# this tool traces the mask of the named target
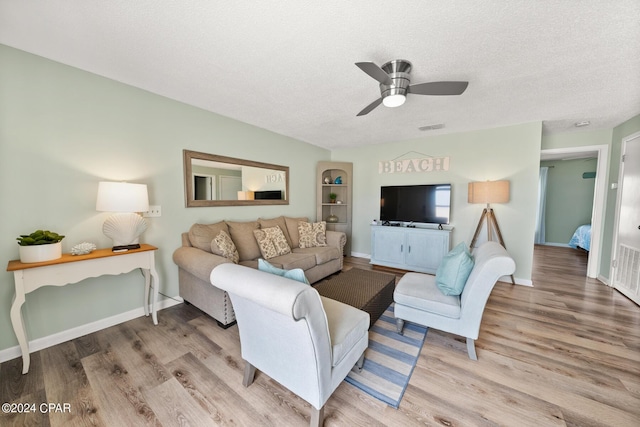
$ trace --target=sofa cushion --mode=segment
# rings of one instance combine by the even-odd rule
[[[299,222],[298,226],[299,236],[299,248],[306,248],[326,246],[326,222],[324,221],[315,223],[303,222]]]
[[[287,230],[291,240],[290,245],[293,248],[299,247],[299,235],[298,226],[299,222],[308,222],[308,218],[304,217],[297,218],[291,217],[284,217],[286,225]]]
[[[228,233],[223,230],[221,230],[219,234],[214,238],[211,244],[211,248],[213,253],[217,253],[217,251],[220,251],[222,256],[228,259],[237,264],[239,261],[239,254],[235,245]]]
[[[239,263],[237,264],[244,266],[255,269],[258,269],[258,259],[251,260],[239,261]]]
[[[338,259],[342,256],[340,249],[332,246],[327,246],[323,247],[303,248],[296,248],[292,251],[297,254],[312,254],[315,258],[315,264],[320,265],[326,263],[333,260]]]
[[[309,282],[306,277],[303,270],[299,268],[292,269],[290,270],[277,268],[265,260],[260,258],[258,261],[258,270],[273,274],[294,280],[304,283],[309,284]]]
[[[438,287],[444,295],[460,295],[472,270],[474,265],[474,261],[464,242],[460,242],[456,247],[443,257],[441,263],[436,271],[436,283]]]
[[[406,273],[399,281],[394,292],[393,298],[395,303],[405,306],[447,317],[456,319],[460,317],[461,313],[461,304],[459,296],[445,295],[437,288],[435,276],[421,273]]]
[[[190,229],[188,234],[189,236],[189,240],[192,246],[210,253],[214,253],[218,255],[222,255],[222,252],[212,252],[212,240],[222,231],[229,232],[227,225],[224,221],[211,224],[193,224]]]
[[[291,250],[282,231],[278,225],[273,227],[263,228],[257,230],[253,230],[254,235],[258,243],[262,255],[264,259],[269,259],[281,255],[289,254]]]
[[[229,233],[238,251],[240,261],[251,260],[259,258],[261,254],[259,246],[253,233],[253,231],[259,228],[259,225],[257,221],[240,222],[225,221],[229,229]]]
[[[258,220],[261,229],[269,228],[276,226],[280,227],[289,247],[293,247],[292,241],[290,237],[284,215],[276,218],[268,219],[259,218]]]
[[[316,266],[316,259],[314,255],[310,253],[291,253],[285,255],[272,258],[268,261],[272,264],[285,269],[301,268],[305,271]]]
[[[367,335],[370,321],[370,315],[366,312],[343,303],[326,297],[320,296],[327,320],[332,349],[332,366],[334,367],[338,365],[357,343]]]

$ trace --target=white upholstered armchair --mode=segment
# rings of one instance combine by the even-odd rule
[[[253,381],[256,369],[261,371],[312,405],[310,426],[322,425],[324,404],[357,362],[361,369],[365,350],[368,344],[369,313],[330,299],[321,297],[313,287],[296,281],[235,264],[223,264],[214,268],[211,274],[211,281],[229,294],[235,311],[240,336],[242,357],[245,361],[244,385],[249,386]]]

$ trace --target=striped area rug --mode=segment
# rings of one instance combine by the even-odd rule
[[[407,322],[404,327],[404,334],[400,335],[396,333],[395,319],[393,309],[393,303],[383,314],[369,330],[369,346],[365,353],[365,358],[362,372],[358,373],[354,368],[344,380],[396,409],[399,405],[417,361],[427,333],[427,328]]]

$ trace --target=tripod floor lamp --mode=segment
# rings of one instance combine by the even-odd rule
[[[470,250],[473,250],[475,244],[482,229],[482,225],[486,220],[487,226],[487,236],[489,241],[493,240],[494,230],[500,244],[506,248],[495,214],[490,205],[492,203],[505,203],[509,202],[509,181],[504,180],[498,181],[472,182],[468,184],[468,203],[486,204],[481,216],[472,240],[470,246]],[[511,275],[512,284],[516,283],[513,275]]]

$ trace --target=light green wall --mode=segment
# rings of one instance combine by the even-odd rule
[[[73,245],[85,241],[94,242],[100,247],[108,247],[112,242],[101,233],[102,223],[108,214],[95,211],[97,185],[100,180],[123,180],[148,184],[150,204],[162,206],[162,217],[148,219],[149,226],[141,240],[159,247],[156,260],[162,282],[160,292],[170,296],[178,295],[177,269],[171,258],[173,252],[181,243],[180,235],[195,222],[213,222],[224,219],[239,220],[282,215],[315,217],[315,194],[308,189],[315,188],[315,167],[318,161],[330,159],[330,151],[223,117],[70,67],[0,45],[0,208],[0,260],[18,259],[17,236],[43,227],[67,235],[63,242],[63,251],[68,252]],[[288,206],[184,208],[182,150],[186,149],[289,166],[291,202]],[[29,338],[35,339],[142,307],[143,281],[137,272],[118,277],[102,277],[59,288],[44,287],[29,295],[24,310]],[[4,271],[0,275],[0,350],[18,345],[8,316],[14,291],[12,274]]]
[[[597,145],[611,145],[612,131],[611,129],[601,129],[603,130],[586,131],[588,130],[548,135],[546,134],[542,136],[542,150],[562,148],[570,148]]]
[[[472,181],[497,180],[505,179],[511,182],[511,201],[507,204],[493,206],[507,246],[517,265],[516,278],[531,280],[533,246],[541,138],[541,122],[463,133],[421,138],[407,141],[349,149],[333,150],[331,160],[354,162],[352,252],[370,255],[370,222],[379,217],[379,192],[381,186],[438,183],[452,183],[452,203],[451,224],[455,227],[452,236],[452,246],[462,241],[470,243],[484,206],[467,204],[467,184]],[[440,157],[450,157],[450,167],[448,171],[420,173],[378,174],[378,162],[403,158],[419,158],[427,156]]]
[[[611,281],[610,275],[610,271],[613,251],[612,251],[616,203],[617,190],[611,189],[611,184],[618,182],[619,177],[622,142],[626,137],[640,131],[640,114],[614,128],[612,134],[610,158],[610,163],[607,186],[608,189],[602,245],[604,250],[601,258],[600,269],[600,274]]]
[[[597,159],[577,159],[575,160],[542,161],[540,165],[549,167],[547,178],[547,185],[545,223],[545,239],[547,243],[567,244],[578,226],[591,223],[595,182],[595,178],[583,179],[583,172],[596,172]]]

